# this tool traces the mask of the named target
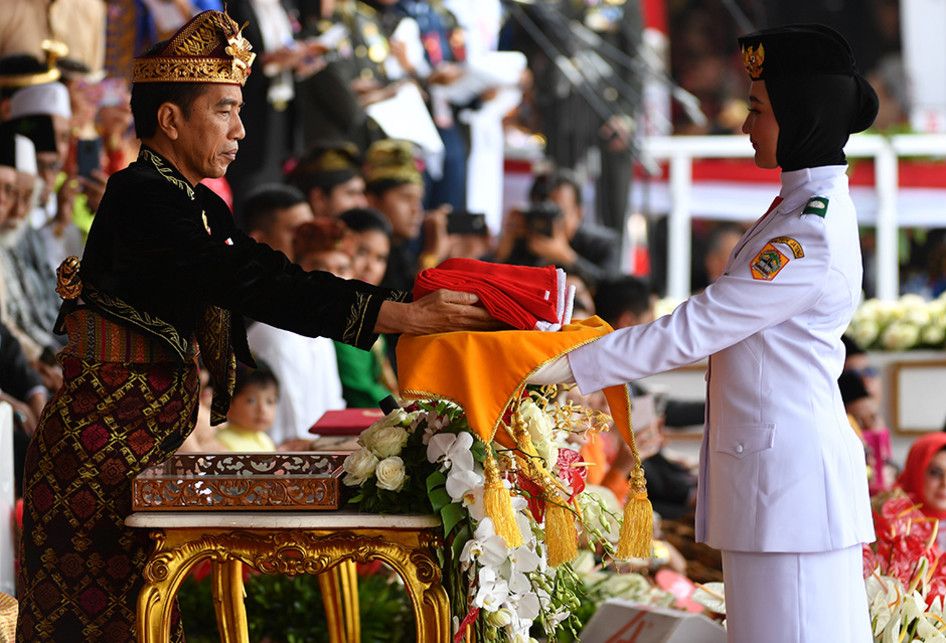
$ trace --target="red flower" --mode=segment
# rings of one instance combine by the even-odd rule
[[[541,486],[530,478],[519,472],[517,475],[517,485],[520,490],[524,491],[529,509],[535,521],[540,523],[543,521],[545,506],[544,491]]]
[[[560,449],[558,455],[557,465],[559,473],[559,477],[571,487],[572,491],[569,502],[574,501],[575,497],[583,491],[586,485],[587,469],[585,466],[575,466],[581,459],[579,452],[569,449]]]

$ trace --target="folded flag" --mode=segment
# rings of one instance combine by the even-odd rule
[[[421,271],[415,281],[413,296],[417,299],[440,289],[445,289],[476,294],[484,308],[496,319],[507,323],[514,328],[521,330],[557,331],[570,322],[575,292],[575,287],[566,285],[566,272],[553,266],[531,267],[492,263],[471,259],[456,258],[446,260],[434,268]]]

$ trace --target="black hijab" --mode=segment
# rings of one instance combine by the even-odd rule
[[[840,34],[822,25],[794,25],[761,31],[739,38],[745,64],[751,79],[764,81],[780,131],[776,151],[777,163],[785,171],[829,165],[844,165],[846,161],[843,149],[850,134],[866,130],[877,115],[878,101],[876,94],[867,81],[858,73],[851,48]]]

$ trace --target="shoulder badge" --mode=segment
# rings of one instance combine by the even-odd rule
[[[803,248],[797,240],[791,237],[785,236],[781,236],[770,239],[769,243],[774,244],[781,244],[787,246],[792,251],[793,257],[797,259],[805,256],[804,253]]]
[[[789,258],[774,246],[772,241],[769,241],[750,262],[750,271],[754,280],[772,281],[789,262]]]
[[[829,199],[825,197],[817,196],[810,198],[802,212],[802,215],[812,214],[823,218],[826,216],[828,207]]]

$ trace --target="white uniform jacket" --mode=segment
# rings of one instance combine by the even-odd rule
[[[749,230],[733,252],[724,275],[702,293],[689,298],[671,314],[646,325],[621,329],[568,355],[579,390],[585,393],[682,366],[709,356],[706,428],[701,449],[697,538],[720,550],[765,552],[813,552],[834,550],[873,540],[864,451],[847,420],[837,383],[845,355],[840,339],[855,309],[861,288],[862,270],[855,210],[849,195],[845,166],[828,166],[782,173],[781,202]]]

